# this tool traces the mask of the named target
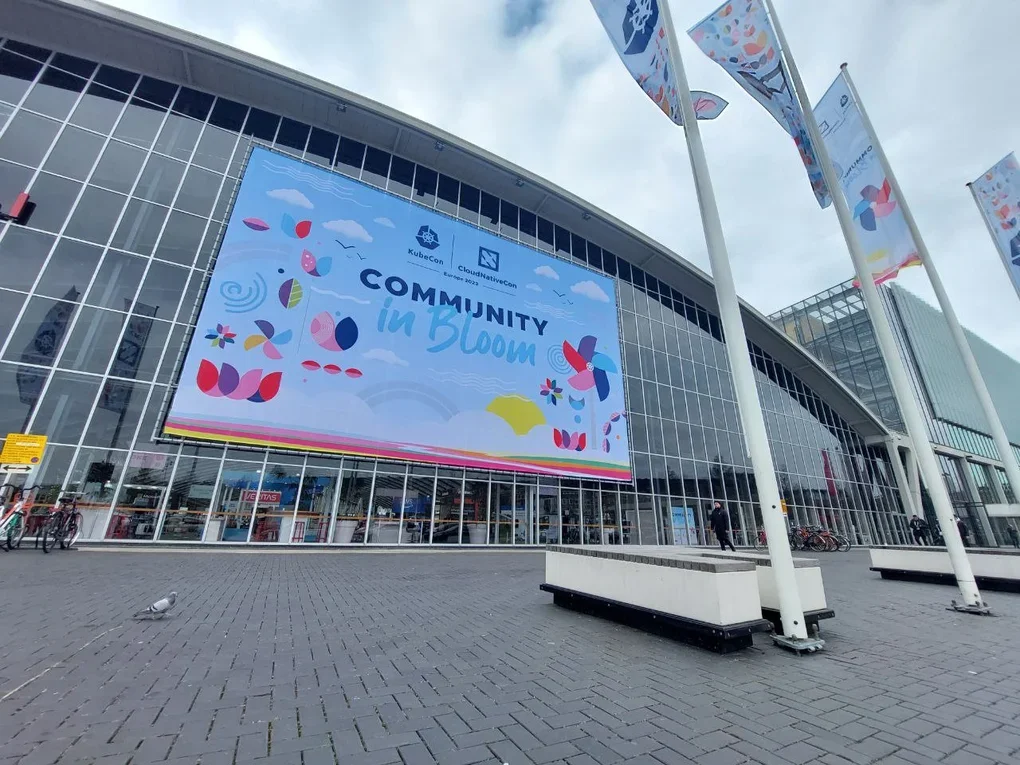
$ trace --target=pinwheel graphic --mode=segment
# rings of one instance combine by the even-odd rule
[[[277,333],[273,324],[265,320],[256,320],[255,323],[262,334],[253,334],[247,337],[243,343],[246,351],[260,346],[264,354],[269,359],[278,360],[283,357],[277,347],[288,343],[292,337],[292,330]]]
[[[574,390],[586,392],[594,391],[600,401],[605,401],[610,392],[609,374],[615,374],[619,371],[614,361],[608,356],[596,350],[597,340],[594,336],[586,335],[579,342],[576,349],[567,341],[563,341],[563,352],[566,360],[576,373],[566,380]],[[590,401],[591,432],[587,440],[589,448],[597,448],[597,439],[595,401]]]
[[[885,180],[880,189],[870,184],[864,187],[860,192],[862,199],[854,209],[854,218],[859,219],[862,227],[868,231],[876,231],[878,218],[886,217],[896,209],[897,203],[889,200],[892,193],[889,181]]]

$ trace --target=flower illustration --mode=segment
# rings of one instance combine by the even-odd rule
[[[569,432],[563,429],[553,429],[553,439],[556,446],[561,449],[581,452],[585,449],[587,442],[587,437],[585,433]]]
[[[547,403],[556,406],[560,398],[561,400],[563,393],[562,388],[557,386],[557,380],[552,380],[547,378],[540,388],[540,395],[545,399]]]
[[[204,359],[200,363],[196,380],[198,388],[207,395],[215,397],[225,397],[232,400],[247,400],[254,403],[262,403],[273,399],[279,391],[282,378],[282,372],[274,372],[263,376],[263,369],[252,369],[242,374],[232,365],[225,363],[219,368],[213,363]]]
[[[208,329],[204,339],[211,341],[211,346],[223,349],[229,344],[233,344],[236,333],[230,331],[230,326],[217,323],[214,329]]]

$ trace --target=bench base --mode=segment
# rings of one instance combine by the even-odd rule
[[[804,612],[805,622],[806,627],[809,634],[817,634],[819,630],[818,622],[822,619],[834,618],[835,614],[834,609],[818,609]],[[771,623],[776,634],[783,634],[783,631],[779,609],[770,609],[763,607],[762,612],[763,617]]]
[[[956,585],[956,580],[953,574],[925,571],[870,567],[870,570],[880,573],[883,579],[888,579],[940,584]],[[1020,593],[1020,580],[983,576],[975,576],[975,580],[979,587],[989,590]]]
[[[729,625],[720,626],[595,596],[548,584],[542,584],[539,589],[553,594],[555,605],[610,620],[715,652],[725,654],[752,646],[754,632],[769,632],[772,628],[771,623],[764,619]]]

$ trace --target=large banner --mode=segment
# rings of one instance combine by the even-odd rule
[[[979,207],[986,220],[1004,263],[1016,290],[1020,293],[1020,223],[1020,167],[1015,156],[1012,152],[971,184]]]
[[[728,0],[712,14],[689,30],[689,34],[703,52],[720,66],[774,117],[793,139],[807,171],[812,189],[820,206],[826,209],[832,202],[823,179],[821,168],[807,132],[802,110],[790,83],[771,22],[760,0],[745,0],[739,3]]]
[[[195,438],[495,469],[630,480],[630,469],[614,281],[598,273],[522,246],[329,171],[256,147],[243,178],[165,426],[165,433]]]
[[[823,140],[840,182],[845,199],[853,214],[858,238],[867,257],[873,281],[878,284],[894,278],[902,268],[921,264],[919,253],[902,212],[888,181],[881,161],[842,71],[814,110]]]
[[[670,54],[667,35],[657,0],[591,0],[595,11],[607,32],[618,54],[633,78],[651,100],[678,125],[683,125],[679,96],[670,67]],[[711,120],[717,118],[729,103],[720,97],[703,91],[691,91],[692,103],[697,120]]]

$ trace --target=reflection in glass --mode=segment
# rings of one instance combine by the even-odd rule
[[[604,484],[601,493],[602,539],[602,544],[621,544],[621,535],[618,525],[619,519],[618,496],[616,490],[607,490]]]
[[[42,68],[42,64],[38,62],[15,54],[9,51],[0,51],[0,101],[16,104],[21,100],[31,83]]]
[[[513,499],[513,484],[493,483],[491,487],[490,522],[490,544],[508,545],[512,543]]]
[[[67,116],[85,86],[86,80],[54,68],[50,66],[38,81],[25,101],[22,107],[62,120]]]
[[[206,224],[204,219],[175,210],[171,213],[155,253],[154,257],[184,265],[190,265],[194,260],[202,239]]]
[[[582,505],[583,535],[584,544],[602,544],[602,539],[598,503],[600,494],[589,485],[585,485],[581,493]]]
[[[463,483],[461,479],[439,478],[437,482],[434,518],[435,522],[432,532],[432,543],[437,544],[460,544],[460,515]]]
[[[109,380],[103,384],[84,441],[88,445],[107,446],[113,448],[126,448],[130,446],[145,403],[148,390],[146,386],[115,380]]]
[[[537,536],[538,498],[538,487],[533,485],[525,485],[517,484],[515,488],[514,529],[514,544],[534,544]]]
[[[105,150],[90,180],[91,184],[127,194],[134,184],[145,157],[145,152],[135,147],[114,141],[110,141]]]
[[[368,542],[376,544],[397,544],[400,536],[400,520],[405,479],[405,474],[389,474],[377,473],[375,480],[371,503]]]
[[[489,485],[487,481],[469,481],[465,483],[464,493],[463,514],[464,530],[462,536],[462,543],[469,544],[486,544],[487,534],[489,499]]]
[[[103,137],[68,125],[61,134],[47,159],[44,169],[50,172],[83,181],[86,179],[103,145]]]
[[[563,544],[581,544],[581,523],[580,498],[578,489],[563,487],[560,491],[560,497],[562,518],[563,538]]]
[[[131,453],[107,529],[106,538],[125,540],[150,540],[154,538],[159,512],[162,507],[174,460],[166,454]]]
[[[105,134],[109,133],[119,116],[127,99],[125,94],[93,82],[89,87],[72,114],[70,123]]]
[[[290,541],[305,543],[327,543],[333,501],[336,493],[338,472],[334,468],[314,467],[310,465],[305,471],[298,500],[297,513]]]
[[[53,375],[42,402],[39,406],[32,424],[32,432],[47,435],[53,442],[75,444],[80,439],[88,418],[98,390],[98,383],[96,379],[68,372],[57,371]]]
[[[359,469],[357,461],[351,461],[352,469],[345,460],[345,466],[342,474],[336,518],[332,540],[333,543],[346,544],[353,542],[363,542],[365,538],[368,505],[372,483],[372,474],[371,463],[365,463],[365,467]]]
[[[110,250],[108,251],[94,283],[86,299],[87,303],[116,310],[125,311],[129,310],[147,261],[137,256]]]
[[[0,242],[0,272],[3,276],[2,283],[5,288],[28,291],[34,282],[54,242],[54,237],[15,226],[8,226]]]
[[[560,539],[559,492],[557,486],[540,485],[538,501],[538,544],[558,544]]]
[[[228,461],[224,465],[218,494],[209,520],[205,538],[206,542],[246,542],[248,538],[252,514],[255,504],[261,471],[261,466],[257,463],[234,462]]]
[[[258,543],[302,541],[294,538],[294,511],[296,506],[301,476],[301,467],[293,465],[279,465],[269,464],[265,471],[262,486],[258,493],[254,522],[249,541]]]
[[[78,494],[78,509],[83,515],[82,539],[101,539],[106,529],[106,520],[127,456],[127,452],[101,449],[83,449],[78,455],[74,468],[69,475],[66,493]]]
[[[190,167],[187,173],[174,206],[179,209],[202,216],[208,216],[211,212],[220,187],[221,176],[197,167]]]
[[[408,479],[403,504],[403,512],[404,524],[401,536],[401,544],[425,544],[429,542],[432,527],[433,499],[435,487],[435,471],[427,468],[416,467],[412,469],[419,474],[412,474]]]
[[[160,541],[201,541],[208,510],[211,504],[219,467],[219,461],[189,457],[181,457],[170,491],[166,512],[159,535]]]
[[[113,135],[117,138],[147,149],[153,142],[161,126],[166,113],[165,109],[137,98],[132,98],[124,112]]]
[[[185,167],[183,163],[157,155],[151,155],[142,173],[134,192],[135,197],[158,203],[162,205],[169,206],[173,200],[184,174]]]
[[[131,198],[111,243],[112,247],[144,255],[151,254],[159,237],[160,231],[168,212],[168,208]]]
[[[64,232],[66,236],[106,245],[125,201],[126,197],[101,189],[90,186],[85,189]]]
[[[34,167],[39,165],[59,129],[59,123],[46,118],[22,111],[15,116],[0,139],[0,158],[10,159],[18,163]]]
[[[202,128],[202,123],[176,113],[172,111],[163,126],[154,147],[155,151],[186,161],[189,159],[197,141]]]

